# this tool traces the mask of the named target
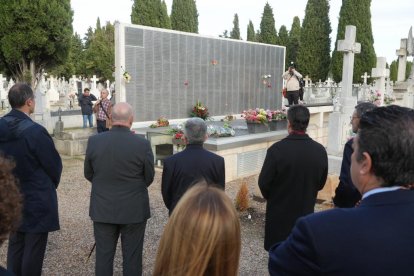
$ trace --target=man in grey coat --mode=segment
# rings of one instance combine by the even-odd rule
[[[146,222],[150,215],[149,197],[147,188],[154,180],[154,170],[153,155],[149,141],[134,134],[130,130],[133,121],[132,108],[128,103],[118,103],[113,107],[112,116],[113,127],[110,131],[104,132],[89,138],[86,152],[84,170],[85,177],[92,182],[92,188],[90,204],[90,216],[93,221],[96,246],[96,260],[95,269],[96,275],[112,275],[114,256],[119,235],[121,234],[123,262],[123,275],[142,275],[142,258],[143,244]]]

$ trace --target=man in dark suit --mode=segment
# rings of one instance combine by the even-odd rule
[[[267,201],[266,211],[265,234],[264,247],[267,251],[274,243],[285,240],[290,233],[293,226],[297,218],[308,214],[313,213],[317,194],[323,187],[326,181],[328,168],[328,162],[326,150],[322,145],[314,141],[305,133],[310,119],[310,114],[307,107],[300,105],[296,105],[289,108],[288,113],[288,136],[280,141],[275,143],[268,149],[264,163],[260,174],[258,183],[263,196]]]
[[[414,191],[409,189],[414,183],[414,110],[396,106],[376,108],[362,116],[358,133],[354,140],[353,147],[354,151],[351,158],[351,179],[363,197],[360,205],[354,208],[336,208],[299,219],[289,238],[285,242],[276,245],[270,250],[269,269],[271,275],[410,275],[414,275],[414,267],[411,262],[414,255]]]
[[[166,159],[163,166],[162,183],[162,195],[165,204],[171,214],[174,208],[184,193],[194,184],[203,179],[208,183],[216,184],[223,189],[225,188],[225,167],[224,158],[204,149],[203,144],[208,137],[207,132],[207,127],[205,121],[200,118],[195,117],[187,120],[184,131],[184,136],[186,143],[186,149]]]
[[[113,125],[112,130],[89,137],[85,159],[84,174],[87,179],[92,182],[92,188],[89,213],[93,222],[96,245],[96,262],[95,269],[96,275],[112,275],[114,256],[119,235],[121,234],[123,262],[123,275],[142,275],[142,259],[143,245],[146,222],[150,215],[149,197],[147,187],[153,182],[154,174],[153,152],[148,141],[134,134],[130,130],[133,121],[132,108],[128,103],[117,103],[112,110],[112,119]]]
[[[352,148],[353,138],[352,138],[347,141],[344,147],[343,156],[340,174],[339,179],[340,181],[335,191],[335,195],[333,201],[336,207],[345,208],[350,208],[355,206],[357,202],[361,199],[361,195],[352,182],[350,173],[351,157],[353,152]],[[357,105],[350,119],[353,133],[357,133],[359,128],[359,123],[360,119],[364,113],[373,109],[377,107],[372,103],[368,102],[364,102]]]
[[[16,83],[9,91],[8,97],[12,110],[0,120],[0,150],[7,156],[11,157],[17,163],[13,172],[18,179],[21,192],[23,196],[23,218],[17,231],[10,235],[9,242],[7,264],[8,269],[17,275],[41,275],[42,268],[48,237],[48,232],[59,230],[58,206],[56,190],[60,180],[62,169],[61,159],[55,147],[52,139],[44,127],[32,121],[29,116],[35,111],[35,98],[32,90],[28,85],[21,83]]]

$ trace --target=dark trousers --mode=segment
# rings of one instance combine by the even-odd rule
[[[303,87],[302,89],[301,87],[299,90],[299,98],[302,102],[303,101],[304,91]]]
[[[106,127],[106,121],[97,120],[97,132],[100,133],[106,131],[110,130],[107,128]]]
[[[17,276],[23,276],[27,275],[34,276],[41,276],[42,267],[48,238],[48,233],[32,233],[16,232],[10,234],[9,241],[7,257],[7,269],[13,272]]]
[[[298,104],[299,96],[299,91],[297,90],[295,91],[288,91],[287,93],[287,97],[289,104],[290,105],[294,104],[296,105]]]
[[[121,242],[123,261],[123,276],[133,276],[142,275],[142,259],[143,245],[146,223],[145,221],[141,223],[131,224],[114,224],[94,222],[94,232],[96,244],[96,252],[95,275],[102,276],[113,276],[113,264],[116,247],[119,235],[121,235]]]

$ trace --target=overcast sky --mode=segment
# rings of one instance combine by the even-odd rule
[[[302,22],[304,16],[307,0],[296,0],[290,1],[280,0],[198,0],[196,2],[199,15],[199,35],[217,36],[225,30],[232,31],[234,14],[238,13],[241,33],[242,37],[245,41],[248,21],[252,20],[256,31],[259,27],[265,2],[269,2],[273,10],[277,31],[283,24],[290,30],[294,16],[298,16]],[[371,9],[374,45],[377,56],[385,56],[388,63],[397,58],[395,54],[396,50],[400,45],[400,39],[408,36],[409,29],[414,23],[414,0],[409,0],[372,0]],[[124,23],[129,23],[133,0],[70,0],[74,13],[73,29],[83,37],[89,26],[95,27],[97,17],[100,17],[101,25],[108,21],[113,22],[117,20]],[[334,43],[336,37],[336,30],[338,23],[339,12],[342,0],[330,0],[330,17],[332,30],[331,39]],[[170,14],[172,0],[165,0]]]

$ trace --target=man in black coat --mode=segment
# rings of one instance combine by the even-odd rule
[[[207,127],[205,121],[200,118],[195,117],[187,120],[184,131],[184,135],[186,143],[186,149],[166,159],[163,166],[162,183],[162,195],[165,204],[171,214],[174,208],[182,196],[189,188],[200,180],[204,180],[208,183],[217,185],[223,189],[225,188],[225,167],[224,158],[204,149],[203,144],[208,137],[207,132]]]
[[[5,155],[10,157],[17,163],[13,172],[19,180],[20,189],[23,196],[23,218],[17,231],[10,235],[9,242],[7,264],[8,269],[17,275],[41,275],[44,256],[49,232],[59,230],[58,207],[56,190],[60,180],[62,169],[61,158],[56,150],[52,139],[44,127],[32,121],[29,115],[33,113],[35,108],[35,98],[32,90],[28,85],[21,83],[16,83],[9,91],[8,97],[12,110],[0,120],[0,149]]]
[[[96,260],[95,271],[97,276],[113,275],[113,261],[119,235],[121,235],[123,259],[123,275],[142,275],[142,253],[146,222],[150,215],[149,197],[147,188],[154,180],[154,170],[153,155],[150,144],[147,140],[136,135],[130,131],[133,120],[132,107],[126,103],[119,103],[112,108],[112,118],[113,126],[111,130],[89,137],[84,166],[84,174],[87,179],[92,182],[92,188],[89,213],[93,222],[96,245]]]
[[[345,144],[344,148],[340,174],[339,179],[340,180],[338,186],[335,191],[335,195],[333,201],[336,207],[345,208],[350,208],[355,207],[356,203],[361,199],[361,194],[354,185],[351,178],[350,172],[351,160],[351,156],[353,152],[352,146],[353,142],[353,137]],[[358,133],[360,119],[365,112],[373,110],[377,106],[372,103],[368,102],[364,102],[357,105],[350,119],[351,124],[353,133]]]
[[[322,145],[314,141],[305,133],[309,122],[310,116],[309,110],[305,106],[299,105],[289,107],[288,114],[288,136],[280,141],[275,143],[269,148],[260,174],[258,183],[263,197],[267,200],[265,230],[265,237],[264,246],[267,251],[275,243],[285,240],[290,233],[295,221],[300,217],[314,212],[314,207],[318,191],[322,189],[326,181],[328,168],[328,162],[326,150]]]

